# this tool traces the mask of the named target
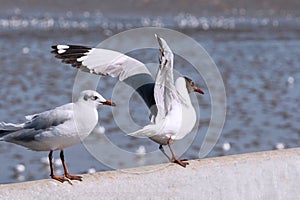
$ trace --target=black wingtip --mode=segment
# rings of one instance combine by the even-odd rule
[[[51,53],[55,55],[55,57],[59,59],[64,63],[72,65],[73,67],[80,68],[82,65],[82,60],[79,60],[79,58],[86,56],[88,53],[92,48],[90,47],[78,45],[72,45],[58,44],[60,45],[55,45],[51,46],[52,49]]]

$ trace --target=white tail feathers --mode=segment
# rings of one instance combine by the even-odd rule
[[[17,124],[2,122],[0,122],[0,130],[5,131],[13,131],[18,130],[23,127],[24,124]]]
[[[165,125],[165,121],[163,119],[161,122],[156,124],[152,124],[148,125],[141,129],[132,133],[127,134],[130,136],[139,137],[152,137],[156,135],[156,134],[160,134],[163,129]]]

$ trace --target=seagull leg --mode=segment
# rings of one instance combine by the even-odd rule
[[[168,143],[167,143],[172,154],[172,157],[171,162],[176,163],[182,166],[183,167],[187,167],[185,166],[190,164],[185,160],[182,160],[178,159],[178,158],[175,154],[171,146],[172,139],[170,138],[169,137]]]
[[[172,160],[167,154],[164,149],[162,145],[160,145],[159,148],[160,151],[168,158],[171,163],[172,161]]]
[[[61,149],[60,156],[64,170],[65,176],[67,179],[74,180],[82,181],[82,177],[80,176],[73,175],[69,174],[64,158],[64,155],[63,150],[62,151]]]
[[[62,183],[65,181],[69,181],[68,179],[62,176],[58,176],[54,175],[53,163],[52,162],[53,158],[52,155],[53,151],[51,150],[49,153],[48,157],[49,159],[50,171],[51,175],[50,173],[51,178],[61,182]]]

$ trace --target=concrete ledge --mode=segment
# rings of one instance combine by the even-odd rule
[[[83,175],[83,182],[73,181],[73,185],[66,183],[60,183],[51,179],[20,183],[14,184],[0,185],[0,199],[99,199],[206,199],[282,199],[300,199],[300,149],[288,149],[230,156],[213,158],[198,160],[192,160],[186,169],[174,164],[164,164],[133,169],[101,172],[91,175]]]

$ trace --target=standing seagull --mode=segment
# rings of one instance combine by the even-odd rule
[[[121,53],[111,50],[74,45],[58,45],[52,46],[55,57],[60,59],[65,63],[70,64],[79,70],[98,75],[108,75],[114,77],[119,77],[119,80],[124,82],[136,90],[143,99],[151,112],[154,124],[149,125],[130,135],[141,136],[149,136],[151,139],[160,144],[159,148],[167,157],[171,162],[175,162],[185,167],[187,163],[180,160],[176,157],[171,147],[172,141],[182,138],[192,130],[196,122],[196,114],[190,100],[189,93],[195,91],[203,94],[204,92],[195,86],[192,80],[186,77],[179,77],[174,86],[173,75],[173,54],[166,42],[162,39],[156,36],[160,46],[160,67],[155,81],[144,64],[137,60]],[[169,145],[172,155],[171,159],[165,152],[162,145]]]
[[[69,174],[65,162],[63,149],[81,142],[85,138],[89,135],[96,125],[98,121],[98,116],[97,107],[100,105],[105,105],[116,106],[112,101],[104,99],[100,94],[95,91],[90,90],[86,90],[81,92],[77,101],[73,103],[69,103],[48,111],[28,116],[26,116],[27,121],[23,123],[19,124],[0,122],[0,141],[4,141],[17,144],[28,148],[35,151],[50,151],[49,156],[49,160],[51,175],[50,173],[51,178],[61,182],[73,180],[77,180],[81,181],[83,177]],[[64,170],[64,176],[55,176],[52,163],[52,153],[56,150],[60,150],[60,156]]]
[[[171,146],[171,143],[175,140],[181,139],[189,133],[193,128],[196,122],[196,113],[190,99],[189,93],[194,91],[204,95],[203,91],[195,86],[193,81],[186,77],[179,77],[174,84],[173,75],[173,54],[171,50],[168,46],[165,40],[156,35],[160,48],[159,62],[160,64],[156,77],[154,92],[154,96],[158,112],[152,124],[146,126],[142,129],[130,134],[132,136],[145,136],[160,144],[159,148],[169,160],[171,162],[177,163],[184,167],[189,163],[178,159]],[[168,145],[172,155],[170,158],[163,149],[163,145]]]

